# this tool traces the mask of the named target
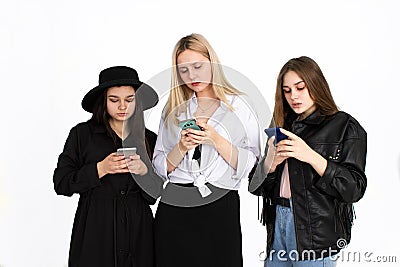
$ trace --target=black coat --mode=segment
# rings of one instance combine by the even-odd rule
[[[332,250],[332,255],[339,251],[342,244],[337,245],[338,239],[345,239],[348,244],[350,242],[353,213],[352,203],[357,202],[364,194],[367,184],[365,173],[367,142],[367,134],[356,120],[347,113],[339,112],[330,116],[322,115],[317,111],[302,121],[294,121],[291,131],[300,137],[313,149],[325,158],[328,162],[327,167],[322,177],[308,164],[290,157],[288,161],[297,246],[300,257],[306,249],[315,252],[316,257],[320,257],[323,250]],[[260,162],[249,184],[249,190],[253,194],[264,196],[263,220],[267,227],[267,253],[270,252],[274,234],[275,212],[275,207],[272,203],[274,198],[279,196],[279,191],[284,163],[279,164],[274,173],[266,174],[263,167],[265,156]],[[306,252],[304,259],[310,259]],[[264,154],[267,155],[268,145]]]
[[[102,267],[121,266],[152,267],[154,263],[153,250],[153,217],[149,205],[153,202],[152,198],[142,191],[130,174],[109,174],[99,179],[96,164],[118,148],[122,147],[122,140],[117,137],[115,145],[112,138],[107,135],[105,127],[89,121],[77,125],[71,129],[63,151],[59,157],[57,167],[54,173],[54,186],[56,193],[60,195],[71,196],[75,193],[80,194],[78,206],[76,213],[72,232],[69,256],[69,267],[86,267],[91,266]],[[154,149],[156,135],[146,129],[146,136],[150,149]],[[143,159],[143,152],[137,151]]]

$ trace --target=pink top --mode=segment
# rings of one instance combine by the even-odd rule
[[[291,193],[289,176],[288,165],[287,161],[286,160],[282,174],[281,180],[280,191],[280,197],[287,198],[291,198]]]

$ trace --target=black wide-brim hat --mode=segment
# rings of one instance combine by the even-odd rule
[[[132,86],[135,90],[136,97],[141,103],[143,110],[146,110],[153,107],[157,104],[159,99],[158,95],[154,89],[150,86],[140,81],[136,70],[132,68],[125,66],[115,66],[102,70],[99,75],[99,85],[89,91],[84,97],[82,101],[82,106],[84,110],[93,113],[93,109],[96,101],[101,94],[107,89],[111,87],[118,86]]]

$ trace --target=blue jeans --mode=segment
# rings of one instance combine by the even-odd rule
[[[271,253],[268,254],[265,263],[265,267],[292,267],[290,266],[299,267],[335,267],[337,262],[328,257],[321,259],[300,261],[298,257],[302,255],[297,252],[296,238],[294,224],[294,218],[292,208],[277,205],[276,210],[276,217],[274,233],[274,238],[271,249]]]

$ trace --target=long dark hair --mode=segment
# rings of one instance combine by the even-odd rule
[[[102,125],[106,128],[107,135],[110,136],[113,140],[115,146],[117,146],[116,142],[117,136],[116,134],[111,127],[109,122],[110,116],[107,111],[107,91],[109,90],[104,90],[102,94],[100,94],[96,101],[94,105],[93,110],[92,120],[97,123],[97,124]]]
[[[290,59],[281,69],[277,79],[276,93],[275,95],[274,120],[277,127],[288,127],[290,123],[297,115],[291,108],[284,97],[283,88],[282,89],[284,75],[290,71],[294,71],[305,83],[311,98],[315,102],[317,109],[321,114],[328,115],[332,115],[339,111],[332,96],[329,86],[318,64],[312,59],[303,55],[302,57]]]

